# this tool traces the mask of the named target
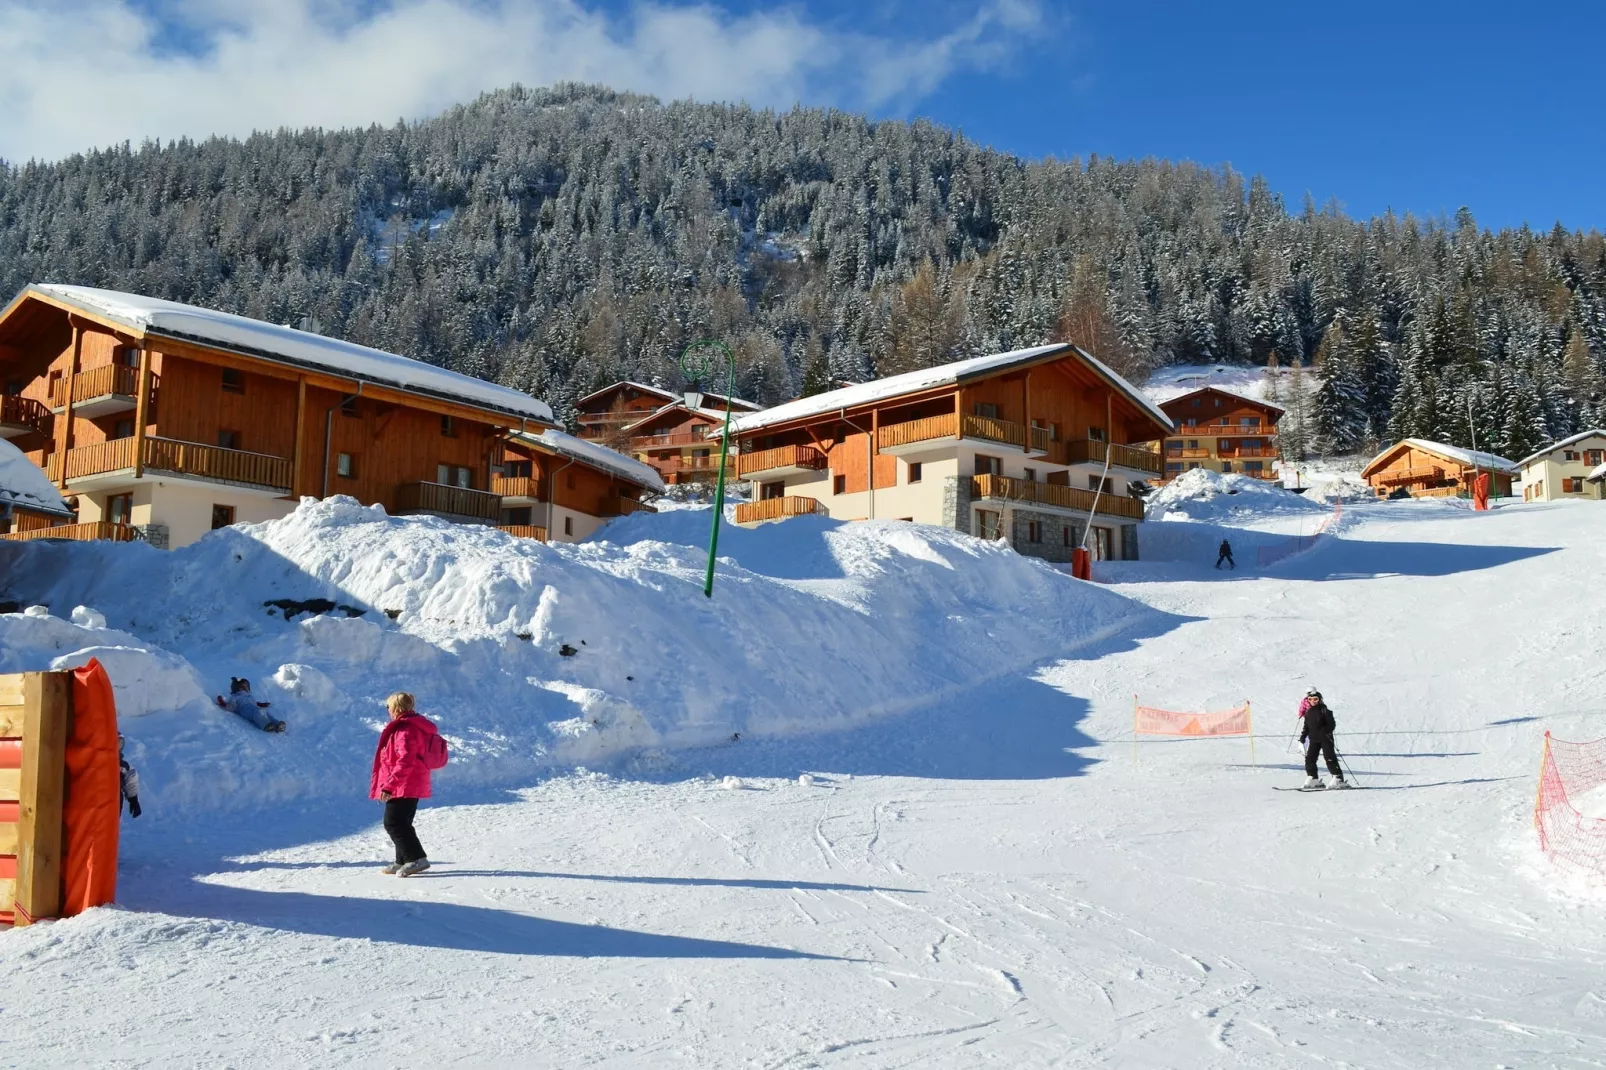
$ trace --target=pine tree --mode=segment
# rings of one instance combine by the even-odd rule
[[[1365,393],[1354,366],[1352,350],[1346,339],[1342,319],[1335,320],[1324,336],[1317,352],[1319,385],[1310,402],[1311,442],[1320,453],[1332,455],[1353,453],[1359,446],[1366,426],[1364,409]]]

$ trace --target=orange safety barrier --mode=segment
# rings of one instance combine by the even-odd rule
[[[1342,500],[1335,501],[1333,511],[1326,516],[1313,534],[1292,537],[1288,542],[1277,546],[1257,548],[1257,566],[1264,567],[1314,547],[1323,535],[1329,533],[1342,517]]]
[[[1174,711],[1140,705],[1138,695],[1134,695],[1133,745],[1135,757],[1137,737],[1141,735],[1178,737],[1247,736],[1250,742],[1251,761],[1254,765],[1254,744],[1251,705],[1247,700],[1239,707],[1227,711],[1195,712]]]
[[[1606,879],[1606,817],[1587,816],[1577,808],[1576,800],[1606,785],[1606,739],[1580,743],[1555,740],[1547,730],[1545,734],[1534,816],[1541,850],[1558,866],[1591,877]]]

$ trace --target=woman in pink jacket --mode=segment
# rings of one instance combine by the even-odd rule
[[[369,797],[385,803],[383,825],[395,845],[395,862],[382,868],[384,873],[408,877],[428,869],[430,864],[412,825],[420,799],[431,797],[431,773],[447,763],[447,747],[435,724],[415,711],[414,695],[398,691],[387,699],[390,721],[381,732],[374,758]]]

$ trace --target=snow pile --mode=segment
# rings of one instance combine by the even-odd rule
[[[0,438],[0,512],[10,506],[69,518],[73,515],[45,473],[7,440]]]
[[[1150,520],[1231,520],[1274,514],[1327,512],[1328,506],[1287,490],[1278,484],[1235,473],[1221,473],[1201,467],[1185,472],[1150,496],[1145,509]],[[1146,546],[1149,539],[1146,530],[1139,535]]]
[[[939,529],[890,522],[842,524],[812,517],[724,535],[715,599],[701,595],[709,514],[705,508],[636,515],[602,532],[607,541],[552,546],[433,518],[393,518],[347,498],[304,502],[285,520],[220,530],[183,549],[166,553],[138,543],[6,544],[0,547],[6,599],[49,606],[53,615],[0,614],[0,673],[70,666],[98,656],[112,676],[134,758],[153,793],[171,805],[244,806],[300,797],[363,794],[385,695],[410,690],[453,745],[443,786],[524,783],[541,770],[596,762],[634,751],[827,731],[922,707],[993,676],[1016,672],[1135,623],[1154,611],[998,546]],[[231,676],[245,676],[290,728],[283,737],[263,734],[211,704]]]

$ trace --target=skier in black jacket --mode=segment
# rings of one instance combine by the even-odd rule
[[[1326,705],[1319,693],[1312,691],[1310,696],[1315,701],[1304,711],[1300,740],[1305,746],[1305,765],[1308,778],[1304,786],[1308,790],[1326,787],[1317,775],[1317,759],[1319,753],[1324,759],[1328,770],[1334,779],[1333,788],[1348,788],[1337,758],[1334,742],[1336,720],[1332,711]]]
[[[1215,565],[1215,569],[1220,569],[1224,560],[1232,570],[1235,570],[1235,563],[1233,557],[1232,549],[1228,540],[1223,539],[1218,550],[1218,559]]]

